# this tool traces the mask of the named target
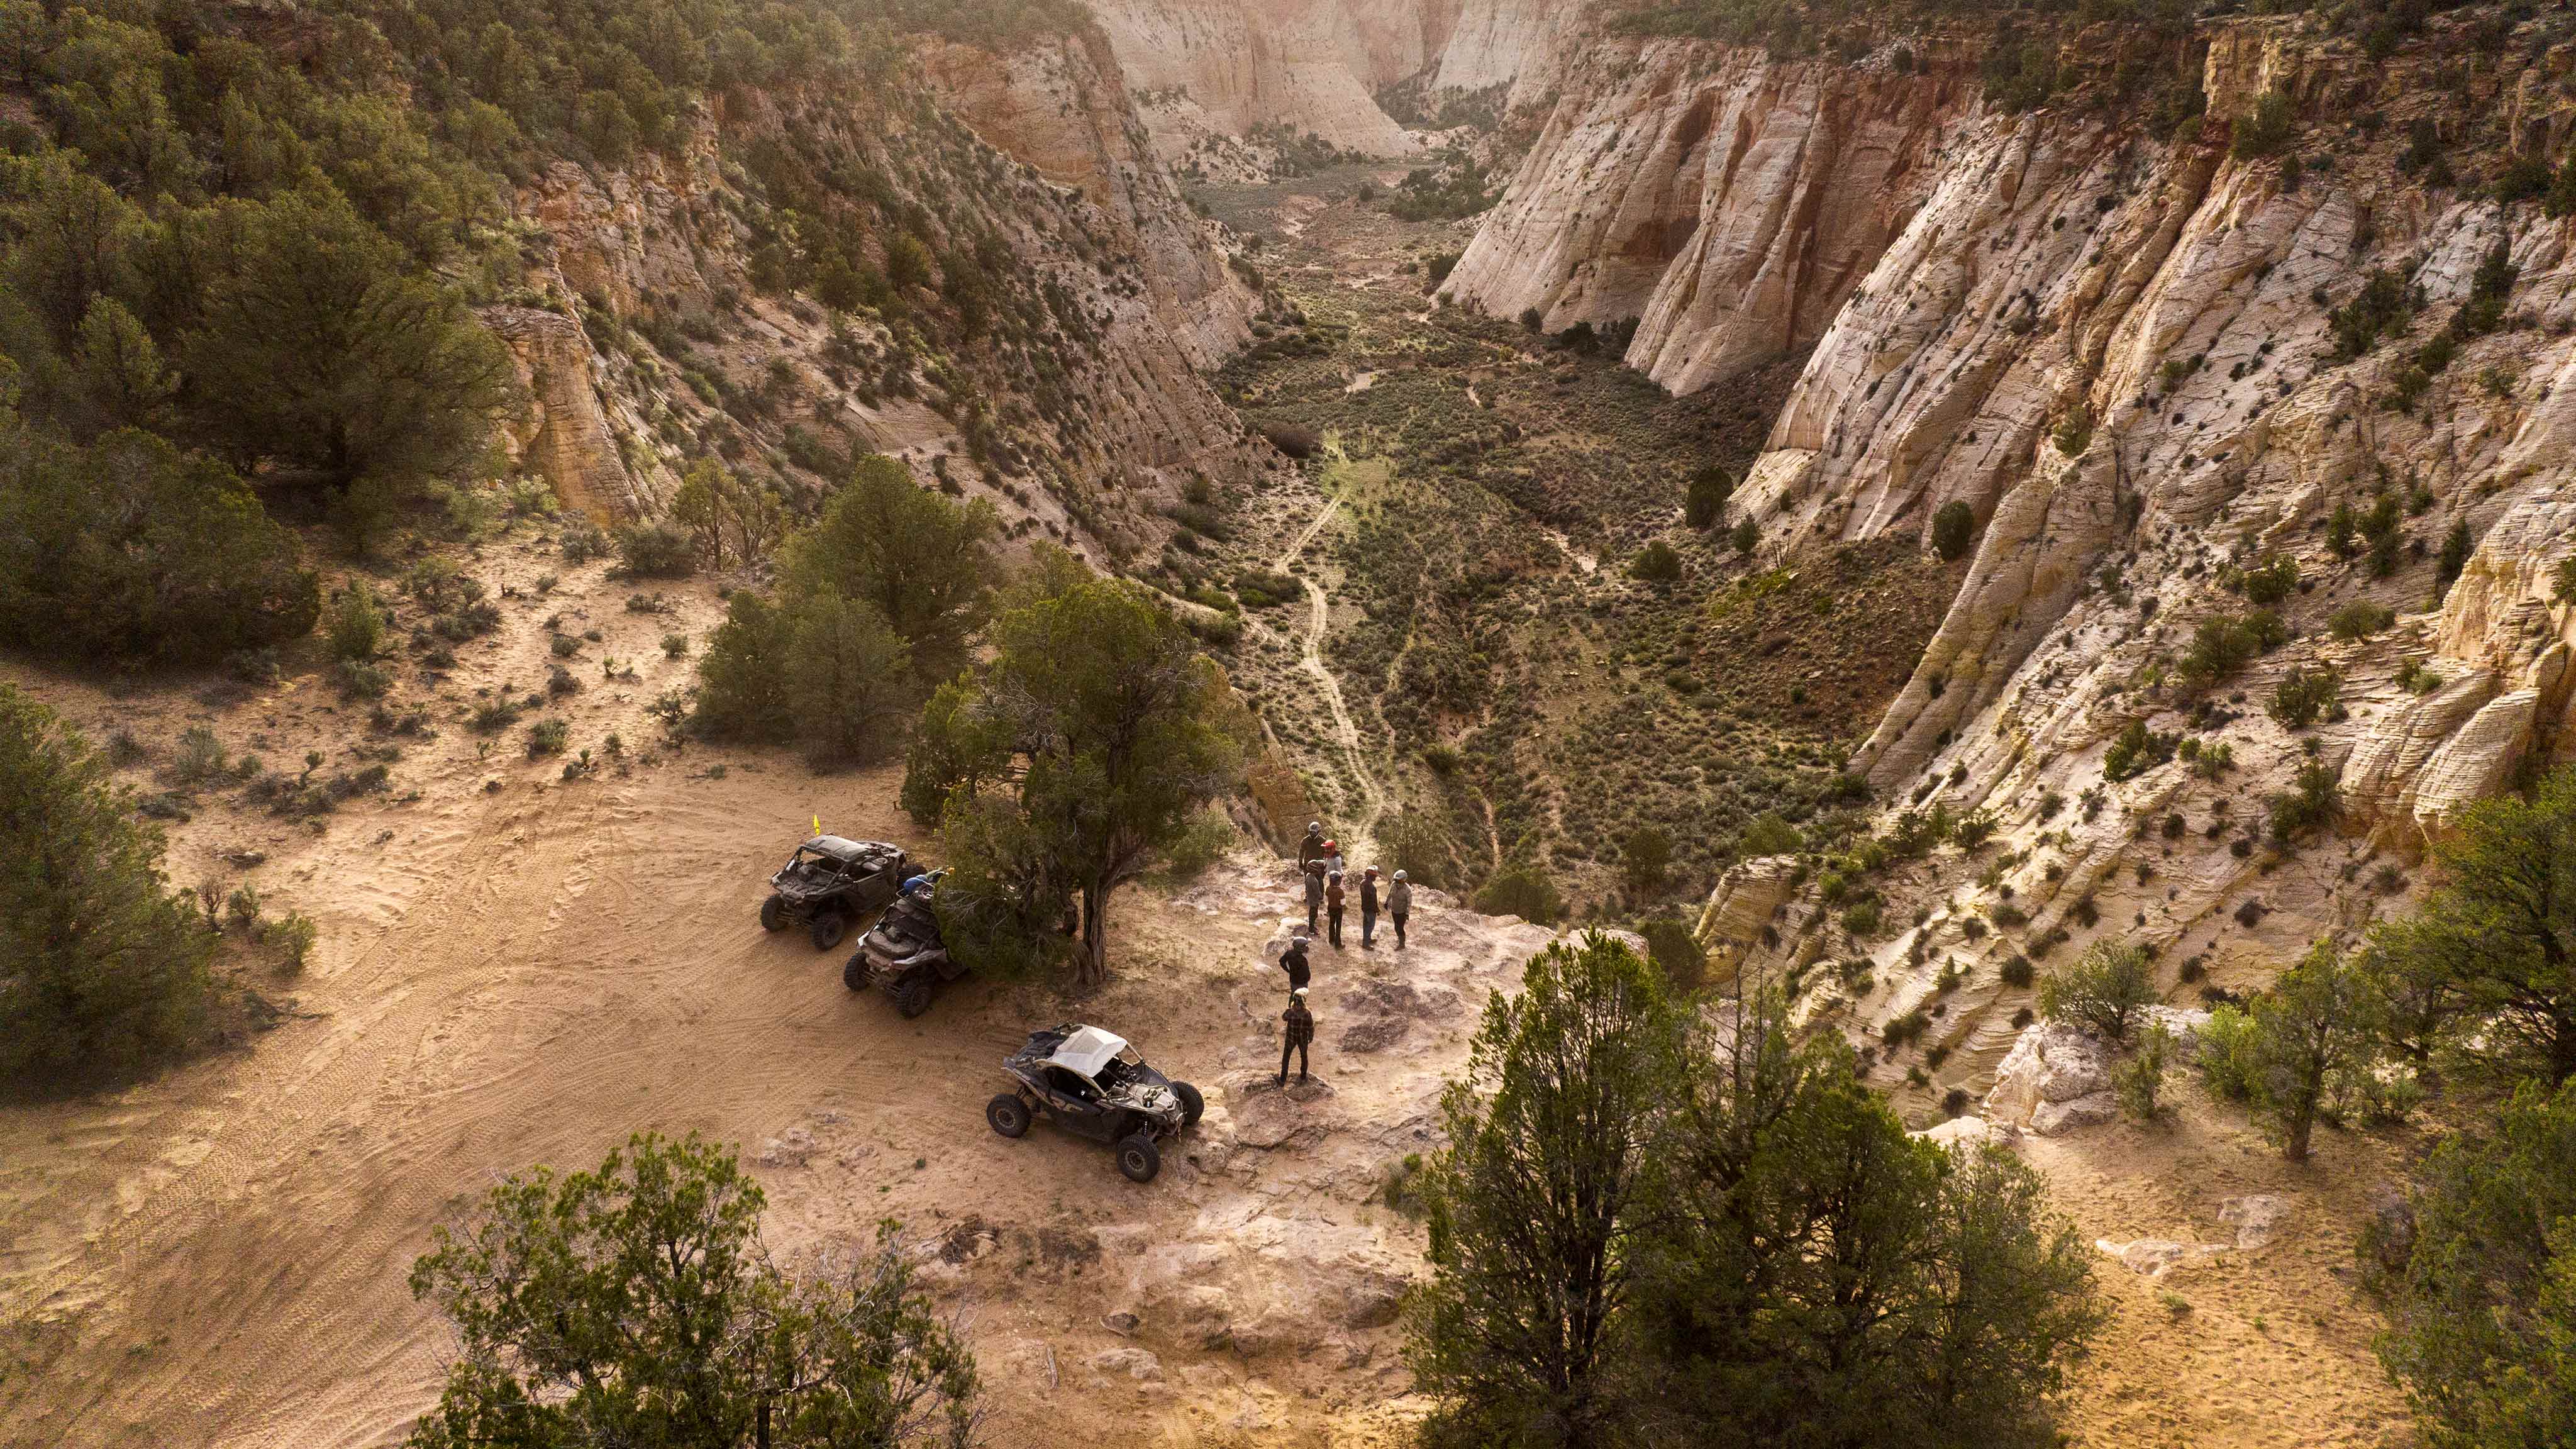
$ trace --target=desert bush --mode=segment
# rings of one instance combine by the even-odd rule
[[[2170,1115],[2171,1109],[2160,1101],[2165,1073],[2176,1044],[2172,1032],[2161,1022],[2152,1022],[2140,1034],[2132,1055],[2113,1070],[2113,1086],[2124,1113],[2134,1120],[2151,1125]]]
[[[1649,960],[1662,978],[1666,991],[1677,999],[1689,996],[1704,986],[1707,972],[1707,953],[1687,922],[1672,916],[1658,916],[1640,922],[1636,931],[1647,943]]]
[[[46,1088],[126,1077],[182,1054],[203,1038],[215,1000],[208,964],[215,943],[190,895],[168,889],[160,876],[161,834],[133,815],[105,760],[41,704],[0,682],[0,839],[8,840],[11,863],[0,871],[0,1084]]]
[[[2551,1092],[2534,1084],[2521,1089],[2479,1124],[2435,1147],[2404,1210],[2371,1227],[2362,1246],[2366,1282],[2388,1310],[2388,1329],[2376,1343],[2383,1365],[2405,1393],[2426,1443],[2450,1449],[2491,1449],[2564,1442],[2569,1424],[2571,1345],[2576,1345],[2576,1085]]]
[[[2034,983],[2035,969],[2028,956],[2017,953],[2004,961],[2000,968],[2000,978],[2005,986],[2016,989],[2027,989]]]
[[[1490,915],[1514,915],[1538,924],[1551,924],[1563,913],[1564,903],[1560,890],[1542,869],[1534,865],[1516,865],[1494,873],[1477,892],[1472,902],[1478,911]]]
[[[2339,775],[2333,767],[2317,759],[2309,759],[2298,769],[2291,791],[2276,793],[2268,797],[2273,840],[2287,843],[2331,822],[2340,811]]]
[[[1210,803],[1191,813],[1175,836],[1162,848],[1162,875],[1172,883],[1185,883],[1195,879],[1240,844],[1241,836],[1222,806]],[[1355,897],[1357,886],[1355,877],[1352,890]]]
[[[726,619],[711,634],[699,664],[700,685],[692,721],[695,728],[712,738],[778,743],[792,736],[793,721],[788,707],[787,672],[793,643],[794,621],[765,596],[748,589],[736,591],[729,599]]]
[[[2176,736],[2151,732],[2143,720],[2132,720],[2105,753],[2104,778],[2115,782],[2129,779],[2172,758],[2179,742]]]
[[[614,531],[613,542],[619,560],[618,569],[623,576],[642,578],[683,578],[695,572],[696,550],[689,533],[664,523],[623,525]]]
[[[2275,607],[2296,591],[2301,579],[2300,571],[2295,561],[2285,557],[2274,557],[2243,574],[2241,581],[2242,591],[2249,602],[2262,607]]]
[[[321,609],[318,582],[301,564],[293,537],[266,516],[252,493],[229,469],[145,433],[125,429],[77,448],[16,425],[0,408],[0,641],[38,653],[95,663],[211,664],[237,651],[256,651],[309,633]]]
[[[1654,825],[1641,825],[1632,830],[1620,844],[1623,882],[1632,894],[1643,894],[1663,885],[1673,857],[1673,844],[1670,835]]]
[[[2249,113],[2231,121],[2231,149],[2238,158],[2251,159],[2275,156],[2284,151],[2295,134],[2296,112],[2292,96],[2275,88],[2262,93]]]
[[[638,1134],[592,1171],[516,1173],[489,1189],[471,1222],[438,1228],[409,1275],[412,1292],[446,1316],[460,1340],[439,1398],[414,1427],[413,1449],[457,1449],[496,1442],[674,1444],[853,1443],[904,1449],[973,1443],[977,1374],[960,1327],[940,1317],[920,1276],[920,1262],[881,1225],[878,1246],[802,1280],[789,1275],[757,1237],[765,1197],[728,1150]]]
[[[2043,1015],[2055,1020],[2081,1025],[2115,1041],[2125,1041],[2141,1010],[2158,999],[2146,952],[2140,947],[2102,940],[2086,950],[2073,964],[2049,974],[2040,981],[2039,1008]]]
[[[346,661],[371,661],[380,652],[386,629],[385,618],[375,599],[372,588],[363,580],[353,580],[333,604],[327,626],[327,638],[333,657]]]
[[[2339,709],[2341,676],[2334,668],[2322,666],[2313,670],[2294,665],[2277,684],[2268,708],[2271,717],[2290,730],[2303,729],[2320,718],[2334,715]]]
[[[2192,641],[2180,665],[2180,675],[2188,683],[2203,689],[2232,677],[2259,654],[2281,642],[2287,636],[2277,617],[2265,609],[2244,616],[2220,616],[2202,620],[2196,625]]]
[[[560,718],[545,718],[531,725],[527,735],[526,752],[530,759],[560,755],[569,744],[569,724]]]
[[[1650,542],[1632,558],[1628,572],[1640,581],[1659,584],[1669,584],[1679,581],[1683,573],[1683,561],[1679,552],[1664,540],[1658,539]]]
[[[881,759],[893,754],[903,741],[900,723],[916,697],[909,676],[909,647],[872,602],[816,593],[799,600],[794,609],[785,663],[785,693],[792,732],[816,766]]]
[[[2395,620],[2394,611],[2370,601],[2362,600],[2346,606],[2335,613],[2329,621],[2329,631],[2335,639],[2349,642],[2368,637],[2388,628]]]
[[[1966,555],[1973,541],[1975,522],[1973,510],[1965,501],[1953,500],[1936,511],[1933,520],[1933,540],[1936,550],[1944,560],[1955,561]]]
[[[1715,465],[1707,465],[1697,471],[1690,481],[1685,503],[1685,523],[1693,529],[1705,529],[1713,525],[1722,515],[1736,485],[1735,477]]]

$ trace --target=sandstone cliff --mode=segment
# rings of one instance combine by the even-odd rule
[[[887,451],[1061,540],[1118,557],[1152,546],[1165,526],[1155,512],[1191,470],[1240,477],[1261,466],[1259,449],[1199,377],[1243,342],[1262,299],[1228,263],[1216,228],[1193,215],[1147,143],[1131,100],[1099,37],[1069,34],[1004,54],[925,41],[898,92],[865,98],[762,98],[701,119],[690,147],[609,172],[560,163],[521,189],[520,209],[548,243],[541,275],[552,310],[515,309],[498,324],[520,360],[533,411],[510,432],[567,500],[612,515],[650,514],[668,496],[687,457],[713,451],[734,467],[770,471],[792,492],[824,488],[853,449]],[[940,257],[1002,246],[997,324],[972,337],[911,306],[836,315],[816,302],[797,275],[779,282],[776,239],[789,224],[744,157],[795,146],[832,157],[833,174],[863,176]],[[869,237],[864,255],[882,262],[890,237]]]
[[[1507,317],[1533,307],[1549,329],[1639,319],[1628,360],[1676,392],[1717,385],[1764,361],[1812,349],[1727,517],[1756,523],[1763,565],[1795,569],[1819,552],[1893,533],[1929,544],[1940,509],[1963,504],[1973,522],[1957,595],[1916,670],[1853,759],[1895,817],[1991,820],[1992,844],[1942,846],[1872,877],[1882,928],[1806,892],[1774,901],[1731,882],[1703,922],[1714,945],[1755,965],[1839,963],[1808,1006],[1873,1043],[1884,1079],[1973,1084],[2013,1040],[2002,1017],[2030,1000],[2001,968],[2111,934],[2158,946],[2168,989],[2258,984],[2315,937],[2355,931],[2407,880],[2414,851],[2463,805],[2576,748],[2568,663],[2576,626],[2551,589],[2576,540],[2576,279],[2564,222],[2428,180],[2418,134],[2455,146],[2461,171],[2500,166],[2503,137],[2563,130],[2549,23],[2527,24],[2455,94],[2423,83],[2459,47],[2443,22],[2387,67],[2297,21],[2261,21],[2210,31],[2201,140],[2142,135],[2115,117],[1999,112],[1946,66],[1785,64],[1690,44],[1602,44],[1577,63],[1539,142],[1447,284],[1451,298]],[[2274,607],[2288,641],[2210,679],[2185,677],[2199,634],[2253,614],[2246,572],[2287,559],[2299,581]],[[2291,668],[2340,674],[2340,706],[2295,729],[2264,708]],[[2292,98],[2299,122],[2272,154],[2231,152],[2227,124],[2274,91]],[[2354,345],[2357,298],[2384,269],[2401,315]],[[2285,801],[2323,773],[2341,804],[2333,827],[2307,827]],[[2383,557],[2368,561],[2337,512],[2387,519]],[[2394,627],[2328,630],[2329,620],[2364,602],[2395,610]],[[2445,593],[2435,555],[2461,529],[2476,547]],[[2105,768],[2122,733],[2146,743]]]

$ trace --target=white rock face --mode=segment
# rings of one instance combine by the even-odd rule
[[[1926,932],[1857,940],[1801,892],[1756,896],[1730,875],[1703,911],[1704,940],[1736,939],[1749,967],[1868,957],[1877,989],[1853,1001],[1824,989],[1809,1004],[1865,1044],[1908,1012],[1929,1019],[1918,1048],[1881,1051],[1875,1070],[1890,1085],[1940,1047],[1929,1095],[1994,1084],[1992,1119],[2054,1131],[2106,1112],[2091,1090],[2034,1096],[2005,1020],[2031,996],[2001,981],[2004,962],[2117,934],[2156,949],[2159,988],[2186,996],[2185,961],[2230,986],[2259,985],[2315,938],[2354,931],[2399,901],[2373,894],[2369,851],[2419,848],[2530,763],[2576,760],[2576,614],[2553,597],[2557,570],[2576,550],[2576,270],[2561,222],[2409,180],[2374,151],[2287,183],[2277,162],[2233,158],[2218,138],[2184,146],[2056,111],[2004,116],[1982,108],[1965,58],[1936,55],[1905,78],[1878,63],[1810,67],[1691,43],[1611,40],[1565,62],[1547,127],[1449,281],[1449,296],[1504,317],[1535,307],[1550,328],[1639,318],[1629,361],[1679,392],[1809,349],[1729,514],[1758,525],[1762,564],[1796,569],[1817,550],[1892,536],[1929,543],[1940,510],[1963,505],[1973,525],[1952,601],[1917,664],[1852,760],[1890,807],[1992,812],[1995,843],[1892,873],[1887,918],[1927,911]],[[2240,114],[2271,89],[2296,97],[2311,128],[2409,81],[2327,44],[2302,20],[2214,26],[2204,85],[2215,117]],[[2194,730],[2180,666],[2200,625],[2249,610],[2234,571],[2268,557],[2289,560],[2304,583],[2276,606],[2291,638],[2214,692],[2222,716]],[[2408,410],[2389,405],[2419,342],[2445,328],[2499,248],[2514,270],[2503,327],[2468,338]],[[2331,321],[2377,268],[2408,278],[2424,299],[2407,335],[2346,356]],[[2314,759],[2339,777],[2340,815],[2273,861],[2269,803]],[[2366,513],[2383,487],[2408,501],[2395,568],[2375,573],[2329,545],[2329,517]],[[2131,725],[2231,751],[2213,779],[2177,756],[2107,778],[2108,747]],[[2266,717],[2273,688],[2292,667],[2338,671],[2341,710],[2298,730]],[[2430,613],[2437,545],[2462,526],[2476,543],[2464,573]],[[2399,612],[2395,627],[2339,640],[2328,621],[2363,599]],[[2550,75],[2498,77],[2499,103],[2551,111]],[[2008,901],[2028,924],[1961,929]]]
[[[2289,1218],[2289,1207],[2285,1200],[2275,1195],[2257,1194],[2224,1199],[2219,1210],[2219,1220],[2236,1228],[2235,1245],[2240,1250],[2254,1250],[2273,1241]]]
[[[1880,75],[1826,64],[1777,66],[1747,51],[1718,54],[1685,42],[1602,46],[1583,58],[1501,203],[1454,268],[1443,294],[1503,318],[1536,309],[1548,329],[1639,319],[1627,361],[1675,392],[1689,392],[1784,356],[1818,337],[1931,183],[1945,121],[1964,107],[1971,85],[1957,77]]]
[[[2077,1027],[2043,1020],[2027,1027],[1999,1067],[1983,1108],[1987,1121],[2044,1136],[2114,1119],[2118,1109],[2109,1089],[2112,1057],[2109,1047]]]
[[[1381,156],[1407,156],[1417,144],[1377,103],[1372,92],[1436,65],[1456,15],[1456,0],[1143,0],[1094,0],[1091,8],[1107,35],[1130,87],[1139,93],[1182,89],[1216,129],[1238,133],[1263,125],[1281,125],[1320,136],[1338,147]]]

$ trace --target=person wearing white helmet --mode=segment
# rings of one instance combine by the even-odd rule
[[[1392,884],[1386,899],[1386,908],[1396,939],[1396,950],[1401,951],[1406,947],[1406,927],[1412,904],[1412,891],[1407,872],[1400,869],[1394,872]]]
[[[1314,1035],[1314,1019],[1306,1004],[1307,988],[1301,985],[1291,992],[1289,1004],[1283,1015],[1283,1048],[1278,1080],[1279,1086],[1286,1086],[1288,1062],[1292,1053],[1297,1057],[1298,1078],[1301,1083],[1308,1079],[1309,1070],[1308,1051]]]

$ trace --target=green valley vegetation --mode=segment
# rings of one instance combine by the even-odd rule
[[[2002,1148],[1948,1150],[1910,1137],[1885,1102],[1857,1081],[1849,1048],[1829,1033],[1801,1042],[1788,1029],[1784,996],[1758,982],[1705,1017],[1672,1001],[1652,968],[1617,940],[1592,935],[1533,958],[1518,997],[1495,996],[1442,1109],[1449,1146],[1428,1161],[1417,1183],[1429,1207],[1431,1277],[1408,1307],[1408,1358],[1434,1406],[1424,1444],[1594,1446],[1648,1443],[2039,1446],[2058,1442],[2051,1409],[2066,1365],[2103,1324],[2085,1245],[2045,1211],[2037,1176]]]
[[[124,1078],[181,1055],[204,1038],[217,1000],[210,969],[218,938],[187,893],[170,890],[161,872],[162,837],[156,827],[133,816],[128,798],[112,787],[108,762],[41,704],[0,683],[0,876],[0,1084],[59,1086]]]
[[[728,1149],[647,1134],[634,1137],[593,1171],[516,1173],[487,1193],[473,1222],[440,1229],[411,1272],[411,1290],[446,1316],[458,1340],[438,1402],[414,1427],[411,1449],[458,1449],[478,1445],[623,1444],[891,1449],[976,1443],[978,1373],[960,1326],[938,1315],[919,1279],[918,1259],[882,1233],[877,1248],[797,1276],[779,1265],[758,1237],[765,1196]]]
[[[1238,783],[1253,727],[1221,672],[1183,625],[1139,585],[1095,575],[1075,556],[1049,547],[1010,585],[985,636],[990,653],[933,695],[908,758],[901,802],[917,821],[938,821],[953,869],[939,896],[943,925],[959,950],[1006,969],[1062,958],[1077,986],[1094,986],[1107,976],[1106,917],[1111,897],[1187,833],[1195,808]]]

